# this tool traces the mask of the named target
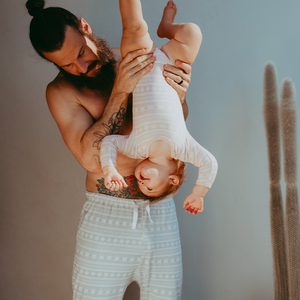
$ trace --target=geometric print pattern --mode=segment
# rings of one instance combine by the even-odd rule
[[[140,300],[181,300],[182,274],[182,268],[181,247],[175,206],[173,198],[165,199],[155,203],[143,200],[124,199],[96,193],[86,192],[87,199],[82,210],[76,240],[76,248],[73,269],[73,300],[122,300],[127,287],[131,282],[136,281],[140,287]]]
[[[165,140],[170,146],[172,159],[191,163],[199,168],[198,176],[196,184],[210,188],[216,176],[217,170],[217,162],[213,155],[199,144],[188,132],[183,115],[182,106],[177,93],[166,81],[162,73],[165,64],[172,63],[161,49],[156,48],[154,52],[156,59],[152,70],[140,79],[133,93],[133,129],[129,136],[113,135],[106,136],[102,141],[100,156],[102,167],[113,166],[117,167],[116,162],[117,153],[121,153],[131,158],[138,159],[147,159],[149,156],[149,150],[152,143],[157,140]]]

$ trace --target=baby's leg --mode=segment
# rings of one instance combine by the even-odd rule
[[[139,49],[146,48],[145,54],[148,53],[153,52],[154,48],[154,44],[150,37],[147,24],[143,18],[142,9],[140,0],[119,0],[120,11],[122,20],[122,26],[123,28],[121,44],[121,53],[123,57],[129,52]]]
[[[184,61],[189,64],[193,63],[196,57],[200,47],[202,40],[202,35],[200,29],[196,24],[190,23],[173,23],[177,10],[175,3],[173,1],[169,1],[166,7],[165,7],[162,19],[157,31],[158,36],[162,38],[167,38],[171,40],[161,48],[167,55],[174,64],[177,59]]]

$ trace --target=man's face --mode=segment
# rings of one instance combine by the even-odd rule
[[[72,27],[68,26],[65,33],[65,39],[61,49],[50,53],[43,53],[48,59],[54,63],[63,74],[66,79],[78,89],[86,88],[99,91],[104,97],[109,97],[113,87],[116,74],[115,66],[116,62],[112,53],[106,41],[93,34],[91,30],[83,34]]]
[[[67,26],[65,34],[65,39],[63,45],[61,49],[53,52],[47,53],[43,53],[48,59],[67,72],[73,75],[80,76],[95,77],[97,73],[101,66],[97,54],[97,47],[90,39],[79,32],[74,27]]]

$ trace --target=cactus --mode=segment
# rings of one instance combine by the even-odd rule
[[[273,256],[274,276],[275,296],[275,300],[289,300],[288,281],[288,275],[286,253],[284,222],[284,215],[280,182],[280,174],[281,170],[280,165],[280,126],[277,90],[277,84],[275,67],[272,62],[268,62],[265,67],[264,80],[264,114],[267,140],[269,163],[270,189],[270,207],[271,229]]]
[[[287,247],[289,290],[290,300],[300,300],[300,239],[299,216],[297,181],[297,153],[296,130],[297,126],[296,105],[294,94],[294,91],[291,79],[288,78],[284,80],[282,87],[281,100],[281,130],[283,139],[284,165],[284,171],[286,186],[286,225]]]

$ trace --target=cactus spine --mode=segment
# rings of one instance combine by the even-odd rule
[[[277,84],[275,65],[270,61],[265,67],[264,80],[264,114],[267,140],[269,163],[270,189],[270,208],[271,230],[273,257],[274,274],[275,300],[289,300],[288,281],[288,275],[286,253],[284,222],[284,214],[280,181],[280,175],[281,171],[280,164],[280,130]]]
[[[296,105],[294,94],[294,91],[291,79],[288,78],[284,80],[282,87],[281,100],[281,130],[283,139],[284,159],[284,171],[286,186],[286,225],[287,247],[288,271],[290,300],[300,300],[300,240],[299,217],[298,195],[297,184],[297,153],[296,130],[297,126]]]

